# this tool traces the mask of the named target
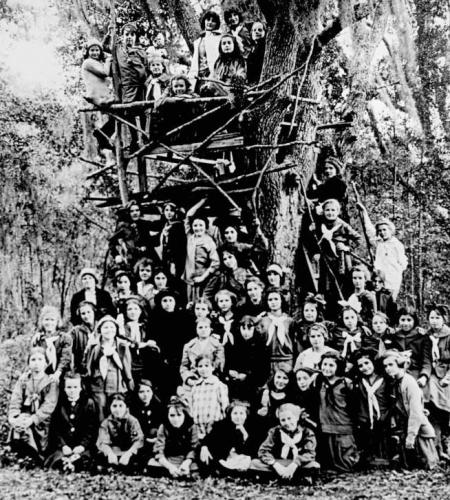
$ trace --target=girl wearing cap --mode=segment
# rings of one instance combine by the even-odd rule
[[[87,301],[95,305],[96,309],[96,320],[107,314],[110,315],[115,315],[115,308],[110,294],[105,290],[98,287],[99,281],[96,270],[92,268],[84,268],[80,273],[80,281],[82,289],[75,293],[72,297],[70,306],[71,322],[74,326],[81,323],[81,319],[78,313],[78,309],[81,302]]]
[[[185,404],[180,398],[175,396],[170,398],[167,408],[166,416],[158,429],[154,448],[155,458],[150,460],[148,464],[150,470],[159,471],[163,469],[172,477],[188,477],[197,470],[197,465],[195,460],[198,443],[198,437],[196,428]]]
[[[12,448],[22,455],[31,457],[38,464],[42,464],[48,445],[50,421],[58,400],[58,383],[50,378],[46,373],[47,359],[45,350],[40,347],[32,347],[27,362],[27,368],[17,381],[11,394],[8,413],[8,421],[11,428],[9,438]]]
[[[234,343],[230,345],[226,355],[225,374],[225,379],[229,388],[230,399],[243,399],[252,403],[256,401],[257,396],[261,389],[266,383],[270,375],[270,356],[264,344],[263,339],[256,333],[256,321],[253,317],[245,315],[240,319],[237,330],[234,336]]]
[[[134,389],[134,383],[131,370],[131,356],[128,343],[117,338],[119,331],[119,325],[113,317],[109,316],[105,316],[98,323],[96,328],[98,339],[95,343],[88,345],[85,354],[84,364],[86,368],[86,381],[92,395],[97,405],[99,412],[100,420],[103,419],[107,410],[107,398],[116,393],[126,393]]]
[[[405,367],[408,362],[408,357],[394,349],[388,349],[383,356],[383,365],[387,376],[394,381],[393,395],[395,403],[392,414],[395,425],[391,430],[400,440],[399,450],[395,450],[402,466],[413,466],[424,465],[430,470],[437,465],[439,458],[436,450],[435,441],[436,436],[433,428],[424,412],[423,394],[415,379],[405,371]],[[411,451],[406,450],[416,450],[413,458]]]
[[[79,304],[77,313],[82,323],[74,326],[70,333],[72,340],[72,366],[75,373],[82,374],[84,369],[83,364],[84,355],[87,345],[92,343],[96,340],[95,331],[95,323],[96,309],[95,305],[88,301],[84,301]]]
[[[356,353],[354,359],[356,366],[356,377],[354,389],[356,412],[356,421],[357,427],[356,436],[361,454],[360,464],[366,466],[387,464],[388,450],[388,440],[390,424],[390,410],[391,406],[389,386],[383,376],[381,364],[376,350],[362,349]]]
[[[282,291],[287,309],[290,311],[291,297],[289,290],[284,288],[285,276],[285,272],[281,266],[276,263],[271,263],[266,269],[266,281],[268,286],[278,288]]]
[[[401,287],[403,272],[406,270],[408,262],[405,252],[405,247],[395,236],[395,227],[391,220],[384,217],[379,219],[374,226],[366,209],[360,202],[357,207],[362,211],[365,223],[370,240],[375,249],[375,260],[374,265],[375,269],[383,272],[385,277],[385,287],[392,292],[393,299],[396,300]]]
[[[100,462],[109,466],[118,468],[125,471],[132,471],[134,466],[136,465],[138,452],[144,446],[144,436],[138,420],[130,414],[125,395],[121,393],[116,393],[111,396],[109,402],[110,415],[102,421],[99,430],[97,442],[97,448],[99,452],[99,458]]]
[[[103,107],[108,106],[116,101],[114,94],[111,89],[111,71],[112,59],[111,55],[105,55],[99,41],[93,39],[88,41],[83,63],[81,67],[82,76],[86,87],[86,93],[84,97],[87,101],[99,107]],[[103,124],[100,128],[96,128],[94,132],[94,137],[96,138],[100,152],[106,158],[106,166],[112,166],[116,163],[111,140],[115,130],[115,122],[109,115],[101,114]]]
[[[248,402],[239,400],[233,400],[227,408],[225,419],[214,423],[212,429],[203,439],[200,444],[200,460],[205,471],[210,471],[216,469],[227,471],[246,471],[249,467],[252,459],[256,454],[263,438],[260,427],[250,415],[250,406]]]
[[[207,232],[209,222],[207,217],[198,213],[198,209],[206,203],[206,199],[202,199],[187,212],[185,222],[185,230],[187,238],[186,256],[185,267],[183,277],[187,284],[187,293],[188,301],[192,302],[202,295],[206,284],[211,275],[218,269],[220,262],[215,241]]]
[[[322,355],[325,353],[331,351],[336,352],[325,344],[329,341],[329,335],[327,327],[322,323],[313,323],[308,330],[308,338],[310,345],[310,347],[302,351],[299,355],[295,363],[294,368],[295,373],[300,368],[309,368],[317,371]]]
[[[449,426],[450,420],[450,329],[447,325],[448,319],[448,310],[446,306],[433,304],[428,307],[428,318],[429,328],[427,332],[432,342],[432,369],[429,381],[430,397],[427,406],[430,413],[429,418],[436,432],[437,448],[441,458],[450,461],[450,430]]]
[[[264,338],[267,350],[270,352],[271,366],[272,374],[278,368],[282,368],[288,371],[292,371],[294,363],[294,359],[297,355],[294,335],[293,322],[292,318],[283,311],[285,306],[283,294],[278,288],[269,288],[266,293],[265,301],[266,311],[259,319],[257,329],[259,333]]]
[[[159,361],[159,349],[154,339],[150,338],[149,331],[149,327],[144,299],[138,296],[131,296],[126,299],[124,310],[123,321],[124,326],[123,330],[125,338],[129,340],[129,345],[132,363],[132,374],[133,378],[136,383],[143,378],[147,378],[154,380],[159,374],[157,368]]]
[[[341,291],[341,295],[348,296],[350,288],[346,280],[349,271],[352,267],[351,256],[347,253],[351,248],[352,243],[358,243],[360,239],[360,235],[347,223],[340,218],[341,206],[339,202],[335,199],[329,199],[322,203],[323,216],[317,227],[314,223],[311,228],[316,231],[319,247],[314,257],[320,264],[319,290],[324,294],[328,307],[328,315],[335,318],[336,312],[336,304],[340,297],[338,286]]]
[[[320,374],[313,383],[311,387],[315,398],[315,405],[318,409],[318,421],[320,426],[319,443],[319,460],[324,470],[332,470],[338,472],[350,472],[357,464],[359,457],[354,436],[353,385],[350,379],[344,377],[345,361],[339,354],[328,352],[323,355],[319,365]]]
[[[162,364],[161,369],[161,373],[158,377],[161,396],[165,401],[175,393],[176,389],[180,382],[179,371],[184,345],[188,342],[191,337],[188,327],[188,318],[185,312],[179,305],[179,295],[174,291],[170,289],[166,289],[160,291],[155,298],[155,307],[150,316],[149,326],[150,332],[150,337],[155,340],[160,352]]]
[[[65,373],[70,370],[72,358],[72,336],[61,330],[62,322],[59,312],[56,307],[50,306],[43,306],[38,323],[38,329],[31,339],[31,346],[44,348],[47,356],[48,364],[46,371],[50,376],[51,379],[58,382]]]

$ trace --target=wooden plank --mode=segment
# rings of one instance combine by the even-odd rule
[[[212,151],[218,151],[231,150],[244,144],[243,136],[235,135],[235,136],[227,138],[218,137],[212,140],[209,144],[204,147],[205,150]],[[188,154],[193,152],[203,143],[199,142],[197,143],[186,144],[176,145],[171,145],[171,149],[172,149],[178,153],[184,153]],[[155,155],[166,153],[166,149],[160,146],[150,149],[149,154]]]
[[[155,161],[160,161],[170,163],[177,163],[183,158],[179,155],[174,155],[170,156],[167,154],[153,154],[149,155],[146,155],[145,158]],[[196,157],[192,157],[191,160],[203,165],[209,165],[213,166],[216,165],[216,160],[207,159]]]

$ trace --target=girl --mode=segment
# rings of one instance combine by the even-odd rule
[[[231,292],[227,290],[221,290],[215,295],[214,299],[217,310],[212,326],[215,335],[217,335],[223,346],[226,351],[235,343],[236,323],[236,319],[234,313],[234,308],[236,304],[236,296]]]
[[[84,60],[81,69],[82,75],[86,88],[85,99],[89,102],[100,107],[108,106],[116,101],[111,88],[111,74],[112,56],[104,54],[101,43],[95,40],[90,40],[87,45]],[[100,128],[94,130],[94,137],[96,138],[100,152],[106,158],[106,166],[111,166],[115,165],[115,160],[111,143],[111,139],[115,130],[115,124],[113,119],[107,115],[102,114],[101,118],[104,123]]]
[[[347,186],[343,178],[345,168],[341,161],[334,157],[328,157],[324,163],[322,171],[320,174],[321,179],[320,181],[314,176],[308,192],[309,198],[316,200],[320,203],[322,203],[330,199],[336,199],[341,204],[345,206],[347,202]]]
[[[153,265],[152,261],[148,258],[144,257],[137,262],[134,271],[137,276],[138,276],[139,280],[136,285],[137,293],[150,303],[152,303],[155,295],[155,287],[152,281],[153,269]]]
[[[246,298],[243,304],[239,308],[238,312],[238,316],[248,315],[256,318],[262,314],[265,310],[265,304],[263,299],[263,295],[265,287],[262,281],[257,277],[251,277],[247,279],[245,284]]]
[[[162,96],[169,84],[170,79],[163,59],[157,56],[153,56],[149,61],[149,75],[145,83],[146,89],[146,96],[145,100],[150,100],[157,101]]]
[[[270,375],[270,356],[264,345],[263,339],[258,336],[256,332],[256,322],[254,318],[250,316],[245,316],[240,319],[238,329],[234,337],[235,343],[230,345],[227,351],[225,369],[225,379],[229,388],[230,398],[235,399],[242,399],[254,403],[260,390],[266,383]]]
[[[72,344],[73,368],[76,373],[83,374],[83,360],[85,351],[88,344],[94,342],[95,338],[95,323],[96,309],[95,305],[88,301],[84,301],[79,304],[77,315],[80,319],[81,323],[75,326],[70,333],[72,337]]]
[[[15,385],[11,395],[8,414],[8,421],[11,427],[9,438],[12,448],[22,455],[29,456],[37,463],[42,464],[47,449],[51,416],[55,409],[58,401],[58,383],[45,373],[48,362],[45,349],[38,347],[32,347],[27,362],[28,368],[19,378]]]
[[[246,82],[246,64],[238,44],[235,37],[231,35],[225,34],[220,38],[219,52],[219,56],[215,62],[213,78],[228,85],[244,85]],[[222,94],[226,94],[228,89],[218,84],[217,86]]]
[[[163,204],[161,219],[156,228],[156,239],[155,249],[159,256],[163,265],[168,269],[171,275],[180,278],[183,272],[186,258],[186,236],[180,213],[179,207],[174,203],[169,201]]]
[[[116,310],[116,315],[123,315],[125,311],[126,305],[126,301],[129,297],[133,295],[134,286],[131,275],[128,271],[122,269],[117,271],[114,276],[113,284],[115,291],[114,303]]]
[[[313,393],[311,386],[317,375],[318,371],[305,367],[300,367],[295,372],[295,386],[292,393],[291,401],[305,411],[305,418],[309,419],[311,428],[317,428],[318,416],[318,408],[315,404]]]
[[[202,32],[199,38],[194,41],[194,49],[188,76],[191,82],[191,86],[195,89],[195,92],[201,94],[202,83],[201,78],[211,78],[214,73],[214,69],[215,63],[219,55],[219,47],[221,36],[219,31],[220,25],[220,17],[215,11],[208,11],[202,17],[200,24]]]
[[[261,73],[264,59],[266,39],[266,30],[264,25],[261,21],[256,21],[252,24],[251,33],[252,45],[247,60],[247,71],[248,83],[252,86],[259,83]]]
[[[250,33],[245,25],[243,15],[240,9],[235,6],[230,6],[224,10],[224,20],[226,24],[227,29],[227,33],[231,34],[235,37],[244,58],[247,58],[249,52],[252,44]]]
[[[383,342],[386,349],[395,349],[401,352],[405,352],[405,355],[409,356],[409,362],[407,368],[407,372],[415,378],[420,388],[425,388],[431,375],[432,363],[432,345],[430,337],[424,334],[423,330],[418,326],[418,317],[415,309],[411,306],[407,306],[399,309],[398,314],[398,327],[393,335],[383,337]]]
[[[385,277],[385,286],[392,294],[394,301],[396,300],[401,287],[403,272],[406,270],[408,262],[405,252],[405,247],[395,236],[395,226],[390,220],[384,217],[378,220],[374,226],[371,221],[368,213],[366,209],[362,204],[358,203],[358,208],[362,211],[368,234],[372,244],[375,246],[375,260],[374,265],[375,269],[382,271]]]
[[[224,349],[220,341],[215,337],[211,335],[211,320],[208,318],[202,318],[197,320],[197,337],[188,342],[183,348],[183,352],[180,370],[180,374],[182,379],[185,384],[192,386],[198,378],[196,371],[196,360],[201,355],[208,355],[212,360],[213,368],[216,373],[222,373],[225,361],[224,353]]]
[[[154,448],[155,459],[149,461],[149,467],[159,469],[163,468],[173,477],[189,477],[197,468],[195,461],[196,451],[198,444],[198,437],[196,429],[185,405],[178,397],[172,397],[167,407],[167,416],[163,423],[159,427]]]
[[[245,297],[245,282],[251,275],[250,271],[242,266],[240,261],[241,257],[240,253],[236,247],[231,245],[225,244],[220,248],[219,253],[221,263],[221,267],[211,278],[205,288],[204,295],[211,300],[219,290],[226,289],[234,293],[239,304],[243,302]]]
[[[115,315],[115,308],[110,294],[98,286],[99,283],[97,274],[94,268],[84,268],[80,273],[80,280],[82,289],[74,294],[71,300],[70,309],[71,316],[70,321],[74,326],[80,324],[81,320],[77,312],[81,302],[87,301],[95,305],[96,309],[96,320],[100,319],[105,314]]]
[[[385,380],[378,369],[380,365],[376,363],[377,352],[369,349],[365,349],[358,352],[354,357],[357,369],[357,377],[354,390],[357,430],[356,435],[361,453],[360,464],[365,465],[387,465],[387,438],[389,434],[390,416],[390,410],[389,389]]]
[[[156,298],[159,292],[172,288],[171,285],[170,275],[162,268],[156,268],[152,277],[152,283],[154,287],[154,296],[150,303],[150,308],[153,309],[155,308]]]
[[[363,265],[356,265],[351,272],[351,276],[354,289],[354,293],[348,298],[348,303],[355,306],[360,310],[360,316],[365,325],[370,325],[373,315],[377,308],[375,293],[366,289],[366,284],[370,276],[368,269]]]
[[[428,308],[429,335],[432,343],[432,369],[429,381],[430,395],[428,406],[430,420],[436,432],[437,447],[440,457],[450,461],[450,431],[449,427],[450,417],[450,329],[447,325],[448,317],[448,311],[446,307],[441,305],[433,305]]]
[[[308,337],[311,347],[302,351],[295,362],[294,371],[296,371],[300,368],[309,368],[314,370],[318,369],[322,355],[329,351],[338,352],[325,345],[329,341],[328,329],[323,323],[315,323],[309,328]]]
[[[246,401],[233,400],[226,410],[226,419],[214,423],[212,429],[204,438],[201,443],[200,454],[200,460],[205,468],[212,469],[219,467],[227,471],[235,470],[244,471],[248,469],[250,465],[252,457],[255,456],[261,441],[260,430],[255,423],[250,417],[250,406]]]
[[[189,331],[186,326],[187,320],[186,313],[179,307],[179,296],[174,290],[166,289],[158,293],[155,298],[155,306],[150,319],[150,337],[154,340],[159,348],[163,371],[159,377],[160,383],[159,389],[161,397],[167,401],[170,396],[174,394],[176,389],[180,382],[178,374],[183,352],[183,348],[189,340],[191,336]]]
[[[397,305],[395,301],[391,292],[385,288],[385,276],[384,272],[379,270],[375,270],[372,275],[372,281],[373,289],[375,293],[376,301],[376,310],[385,314],[386,314],[389,319],[389,325],[391,326],[395,325],[395,323],[397,316]]]
[[[212,358],[208,355],[202,354],[195,359],[195,367],[198,378],[190,393],[189,400],[190,413],[197,428],[199,439],[203,438],[211,429],[214,423],[221,420],[225,417],[225,411],[229,403],[227,386],[218,379],[213,373],[215,369]]]
[[[263,390],[260,402],[260,406],[257,412],[259,416],[264,417],[266,423],[268,428],[276,424],[276,414],[277,410],[281,405],[289,400],[291,394],[290,387],[290,373],[282,368],[278,368],[267,384],[267,387]]]
[[[137,418],[143,432],[144,444],[139,453],[140,462],[145,466],[153,454],[153,447],[156,440],[156,433],[158,428],[162,421],[163,413],[163,409],[160,401],[154,393],[153,386],[150,380],[142,379],[137,384],[137,393],[132,405],[131,410],[132,415]]]
[[[291,480],[301,478],[311,484],[321,468],[316,459],[316,438],[313,431],[305,425],[301,419],[301,409],[289,402],[280,406],[277,413],[278,425],[270,429],[265,441],[261,445],[258,452],[258,458],[252,461],[251,468],[259,472],[274,472],[280,479]]]
[[[285,303],[288,311],[290,310],[291,298],[290,292],[286,289],[283,288],[285,280],[285,272],[279,264],[273,263],[267,267],[266,272],[266,280],[268,287],[272,287],[279,288],[283,293]]]
[[[59,400],[58,405],[52,417],[51,432],[54,442],[54,450],[52,454],[46,461],[47,467],[60,468],[69,473],[90,466],[98,428],[98,417],[95,402],[83,392],[80,374],[67,373],[64,378],[64,391]]]
[[[352,412],[352,395],[353,387],[351,381],[344,377],[345,361],[339,354],[325,353],[322,358],[319,366],[320,372],[312,387],[318,409],[318,419],[320,427],[319,446],[320,451],[319,460],[325,470],[333,470],[337,472],[350,472],[357,463],[359,458],[353,432],[354,424]]]
[[[394,333],[394,329],[388,326],[388,319],[385,313],[380,312],[376,312],[372,318],[371,333],[371,337],[366,339],[367,340],[366,345],[369,348],[377,350],[379,354],[382,354],[385,349],[384,344],[384,339],[388,339]]]
[[[347,370],[349,370],[353,364],[353,356],[359,348],[367,346],[367,339],[371,337],[371,333],[369,329],[363,325],[361,323],[358,312],[354,307],[343,301],[339,301],[342,308],[341,317],[340,317],[342,326],[335,329],[330,342],[330,346],[337,350],[346,361],[347,363]]]
[[[288,371],[292,371],[294,363],[294,356],[296,356],[294,336],[293,333],[293,322],[292,318],[283,312],[284,305],[284,299],[280,290],[275,288],[271,288],[267,290],[266,301],[267,313],[262,315],[258,323],[258,330],[260,334],[264,336],[266,346],[271,354],[271,368],[273,373],[279,366]]]
[[[136,463],[138,451],[144,446],[144,436],[138,420],[130,414],[125,397],[122,393],[113,394],[110,400],[110,414],[100,425],[97,442],[97,446],[101,462],[106,463],[110,466],[115,466],[126,471],[130,471]]]
[[[133,379],[136,383],[143,378],[149,378],[154,381],[158,374],[157,367],[159,363],[159,349],[155,341],[149,337],[149,327],[142,298],[138,296],[130,296],[125,300],[124,325],[124,335],[125,339],[129,340],[129,346],[132,364],[131,366]]]
[[[219,266],[219,259],[216,244],[212,238],[207,232],[209,221],[206,217],[196,214],[197,210],[205,203],[206,199],[203,199],[195,205],[187,212],[185,222],[185,229],[187,237],[187,246],[185,268],[183,278],[188,284],[187,291],[188,301],[193,301],[201,296],[208,279],[216,270]]]
[[[41,312],[38,323],[38,330],[31,339],[31,347],[41,347],[45,349],[48,363],[46,370],[52,380],[58,382],[61,378],[70,368],[72,357],[72,337],[68,334],[60,330],[62,323],[60,315],[56,307],[50,306],[44,306]]]
[[[409,359],[398,351],[389,349],[384,354],[383,363],[387,376],[395,382],[393,397],[395,402],[394,415],[395,426],[394,431],[401,443],[400,448],[401,461],[403,466],[413,465],[411,461],[411,456],[407,456],[407,450],[416,450],[428,469],[434,468],[438,462],[438,457],[435,445],[435,433],[424,411],[422,392],[414,378],[405,371],[405,366]]]
[[[200,319],[207,318],[211,319],[214,315],[213,308],[212,304],[210,300],[204,296],[202,296],[192,304],[188,304],[188,322],[186,328],[189,334],[188,341],[196,336],[196,332],[197,320]]]
[[[348,252],[351,248],[351,244],[359,242],[360,236],[349,224],[342,220],[339,216],[341,212],[341,204],[335,198],[324,201],[322,205],[323,215],[320,223],[317,228],[317,240],[320,247],[314,257],[320,264],[319,290],[324,291],[325,299],[328,305],[328,309],[327,314],[331,317],[336,317],[335,305],[339,299],[339,287],[344,296],[348,296],[349,288],[346,279],[348,272],[352,267],[351,258]],[[311,228],[316,231],[316,226],[314,223]]]
[[[294,317],[294,325],[296,341],[296,348],[299,353],[310,347],[310,343],[308,337],[309,328],[316,323],[323,323],[323,313],[326,303],[322,295],[316,294],[308,293],[301,307],[301,314],[296,314]]]
[[[100,420],[104,419],[107,403],[107,398],[116,393],[126,393],[134,388],[134,383],[131,370],[131,355],[127,343],[116,338],[119,331],[119,325],[115,319],[110,316],[105,316],[97,323],[97,330],[98,340],[94,343],[88,346],[85,353],[85,363],[87,379],[86,382],[97,405]]]

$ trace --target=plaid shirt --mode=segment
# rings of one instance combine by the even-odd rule
[[[200,379],[198,383],[193,387],[190,396],[190,410],[200,438],[204,437],[211,429],[214,422],[222,420],[225,416],[225,411],[229,403],[227,386],[219,380],[216,376],[212,375],[206,379]]]
[[[212,359],[215,372],[222,372],[224,367],[225,361],[224,349],[221,343],[217,338],[211,336],[204,340],[201,340],[197,337],[193,339],[184,345],[183,350],[182,360],[180,368],[180,374],[183,381],[192,376],[196,376],[195,364],[196,358],[200,355],[209,355]]]

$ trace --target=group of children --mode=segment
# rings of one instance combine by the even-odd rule
[[[256,21],[247,26],[239,9],[227,8],[223,14],[226,26],[221,31],[221,16],[213,10],[205,12],[200,21],[202,33],[194,42],[194,51],[187,71],[180,71],[181,65],[171,65],[163,32],[156,34],[153,44],[146,49],[138,43],[138,27],[133,23],[128,23],[123,26],[117,43],[113,46],[110,32],[102,43],[94,39],[87,42],[82,74],[86,89],[85,99],[102,109],[116,102],[131,103],[139,101],[154,101],[153,118],[144,112],[125,113],[124,117],[142,129],[146,129],[154,136],[167,132],[165,122],[170,120],[171,129],[189,120],[189,115],[200,111],[183,103],[194,97],[228,96],[232,89],[257,84],[260,78],[265,50],[265,25],[260,21]],[[94,135],[97,140],[100,153],[106,160],[106,165],[113,165],[115,161],[113,153],[112,137],[114,133],[114,120],[106,114],[102,126],[95,129]],[[137,150],[139,142],[138,131],[134,125],[129,128],[131,139],[129,154]],[[169,97],[180,97],[175,106],[166,106]],[[116,88],[112,89],[111,76],[115,74]],[[180,124],[174,117],[180,114]],[[177,140],[171,136],[171,141]]]

